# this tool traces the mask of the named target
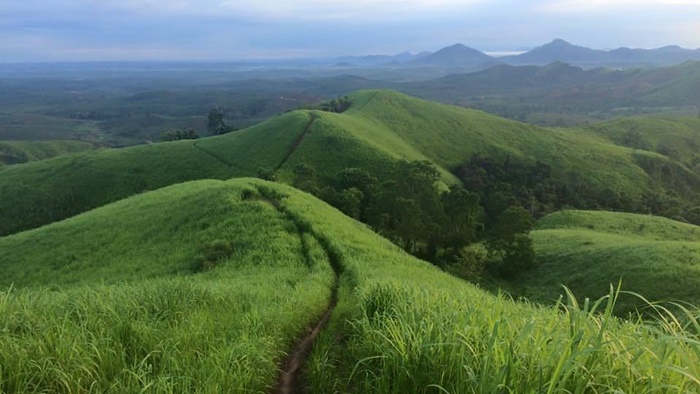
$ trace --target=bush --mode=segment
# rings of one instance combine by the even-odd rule
[[[194,273],[208,271],[216,267],[233,254],[233,246],[230,241],[222,240],[214,240],[200,245],[198,253],[195,259],[195,264],[193,269]]]
[[[455,257],[453,263],[447,266],[446,270],[450,273],[458,277],[469,280],[477,280],[481,275],[487,262],[488,256],[488,252],[481,242],[462,247]]]

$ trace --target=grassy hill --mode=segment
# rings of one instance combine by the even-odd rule
[[[0,166],[12,164],[18,164],[33,161],[42,160],[60,155],[82,151],[95,149],[94,145],[89,143],[77,141],[0,141]]]
[[[640,118],[638,117],[622,118],[598,124],[590,127],[593,132],[605,136],[618,145],[655,152],[664,155],[685,165],[696,172],[700,173],[700,134],[700,118],[661,116]]]
[[[578,308],[573,300],[566,306],[546,308],[491,295],[406,254],[397,247],[313,197],[286,186],[256,180],[240,179],[229,181],[210,180],[185,183],[142,194],[57,223],[0,239],[0,266],[4,270],[0,307],[0,391],[75,392],[174,392],[269,391],[274,384],[278,365],[296,335],[327,305],[333,283],[333,270],[338,274],[337,306],[305,369],[304,384],[310,392],[497,392],[584,392],[591,390],[635,392],[667,390],[694,391],[700,387],[700,352],[691,327],[686,330],[670,321],[654,326],[616,320],[601,306],[596,310]]]
[[[0,392],[164,392],[266,392],[276,381],[278,364],[297,336],[321,314],[329,302],[334,276],[328,257],[320,243],[257,191],[264,185],[247,181],[229,182],[210,180],[184,183],[136,196],[45,227],[0,239],[0,366]]]
[[[540,266],[517,280],[514,292],[533,300],[551,303],[565,292],[558,284],[566,285],[577,295],[594,299],[607,294],[611,283],[616,285],[621,279],[624,290],[639,293],[651,301],[680,301],[698,305],[700,301],[700,295],[697,291],[700,286],[700,227],[652,216],[609,212],[577,211],[560,211],[541,219],[532,234]],[[618,304],[618,311],[623,314],[639,307],[645,307],[645,301],[632,296],[622,296]]]
[[[188,180],[255,175],[261,167],[276,171],[279,179],[293,182],[295,166],[306,164],[314,169],[321,185],[346,167],[361,167],[380,177],[389,164],[398,160],[429,160],[437,166],[446,184],[459,182],[451,172],[475,154],[495,158],[533,163],[541,161],[550,165],[558,182],[584,187],[598,200],[607,200],[610,195],[635,204],[651,191],[662,187],[663,174],[645,171],[636,161],[633,149],[616,145],[596,133],[577,130],[541,128],[503,119],[477,111],[428,102],[390,91],[362,91],[349,95],[350,108],[341,114],[312,110],[298,110],[276,116],[248,129],[225,135],[192,141],[183,141],[77,154],[0,170],[0,210],[5,218],[0,225],[0,235],[6,235],[69,217],[81,212],[145,191]],[[688,182],[700,182],[699,175],[689,174],[690,180],[681,178],[679,187],[687,187]]]

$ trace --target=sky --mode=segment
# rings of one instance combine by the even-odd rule
[[[430,51],[459,43],[487,52],[516,51],[529,49],[561,37],[574,44],[599,49],[623,47],[652,48],[677,44],[687,48],[700,48],[700,0],[329,0],[0,0],[0,62],[103,61],[134,60],[224,60],[324,57]]]

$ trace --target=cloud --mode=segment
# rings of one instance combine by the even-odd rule
[[[690,7],[700,7],[700,0],[557,0],[544,2],[537,7],[540,11],[548,12],[567,13],[596,12],[613,12],[625,9],[630,10],[643,10],[647,12],[651,11],[648,7],[656,7],[655,10],[661,8],[665,10],[682,8],[697,11],[697,8]]]
[[[365,0],[28,0],[18,1],[0,0],[0,62],[33,59],[98,60],[102,58],[149,59],[161,56],[165,59],[190,58],[226,60],[253,57],[329,56],[431,50],[459,42],[483,50],[510,50],[536,46],[559,36],[577,44],[600,48],[620,46],[657,46],[673,44],[695,47],[700,46],[700,0]]]
[[[278,20],[349,20],[355,18],[361,18],[369,20],[378,20],[382,18],[392,18],[433,15],[441,15],[458,10],[464,10],[475,4],[485,3],[489,0],[380,0],[290,0],[286,1],[274,0],[50,0],[48,8],[45,0],[23,0],[25,1],[0,5],[0,12],[7,14],[16,13],[42,12],[48,9],[59,14],[70,11],[85,12],[96,14],[100,13],[121,12],[136,15],[148,15],[156,17],[178,16],[179,15],[248,18],[271,21]]]

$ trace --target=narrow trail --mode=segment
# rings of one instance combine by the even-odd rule
[[[313,328],[309,330],[292,351],[282,365],[282,371],[278,383],[273,392],[275,394],[294,394],[302,392],[299,382],[300,369],[304,364],[310,353],[314,342],[318,335],[328,322],[337,303],[338,280],[336,276],[336,281],[333,288],[329,305],[323,315]]]
[[[276,166],[275,171],[277,171],[286,164],[291,157],[297,150],[309,132],[314,123],[319,117],[313,113],[310,114],[310,119],[302,133],[294,140],[290,147],[290,149],[280,163]]]
[[[238,166],[227,159],[199,146],[200,139],[193,143],[193,147],[198,150],[205,154],[222,163],[231,168],[235,168],[242,171],[247,172],[251,171]]]
[[[379,93],[374,93],[364,104],[355,110],[355,111],[359,112],[360,111],[372,101],[374,100]]]
[[[307,234],[315,238],[318,243],[323,249],[326,255],[328,262],[334,273],[334,281],[328,306],[320,317],[298,340],[292,350],[280,365],[280,374],[276,385],[270,393],[277,394],[293,394],[302,393],[303,389],[300,385],[300,377],[302,368],[310,354],[313,345],[317,337],[328,322],[338,302],[339,279],[341,274],[342,268],[338,255],[332,251],[326,241],[310,230],[292,213],[285,208],[277,198],[270,196],[266,196],[264,190],[258,189],[262,196],[261,200],[271,205],[295,225],[302,244],[304,243],[303,236]],[[311,259],[307,251],[304,258]]]
[[[328,322],[338,302],[338,293],[340,270],[340,266],[336,256],[332,253],[324,242],[311,232],[306,232],[314,237],[325,251],[329,263],[335,274],[334,282],[330,297],[329,304],[322,315],[317,321],[298,341],[287,357],[281,365],[281,373],[277,385],[272,393],[277,394],[294,394],[301,393],[300,378],[302,366],[306,363],[312,349],[312,347],[318,335]],[[301,230],[293,217],[281,207],[277,206],[279,211],[285,214],[297,224],[298,229]],[[299,231],[300,238],[305,232]]]

